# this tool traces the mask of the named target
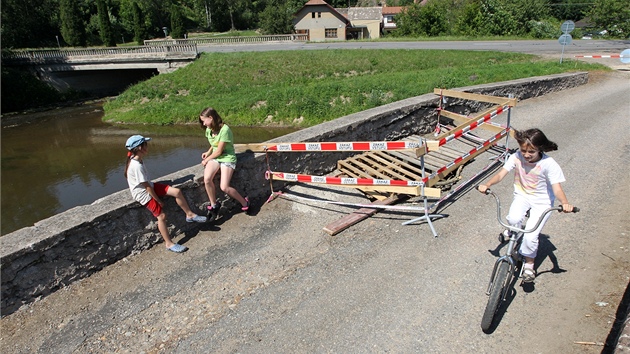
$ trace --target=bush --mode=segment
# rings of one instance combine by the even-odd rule
[[[530,20],[528,23],[529,30],[529,34],[534,38],[539,39],[547,39],[558,38],[562,34],[560,30],[560,25],[552,21],[547,20],[541,21]]]

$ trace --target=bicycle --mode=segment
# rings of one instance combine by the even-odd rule
[[[494,196],[497,206],[497,218],[500,224],[509,231],[509,240],[501,233],[498,240],[502,243],[508,242],[505,254],[497,259],[495,263],[486,293],[489,297],[482,319],[481,324],[482,330],[485,332],[491,328],[495,316],[501,302],[505,300],[514,276],[518,270],[518,278],[522,277],[523,268],[522,265],[523,261],[522,257],[518,252],[518,248],[522,240],[524,233],[532,232],[538,228],[548,213],[555,211],[563,212],[562,206],[549,208],[543,212],[537,222],[531,229],[527,230],[512,226],[503,221],[501,215],[501,204],[497,195],[488,188],[484,194]],[[580,208],[574,207],[572,212],[578,212]],[[530,216],[528,211],[526,217]]]

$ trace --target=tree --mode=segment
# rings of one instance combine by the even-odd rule
[[[550,15],[561,21],[570,20],[577,21],[583,19],[586,13],[589,9],[591,7],[590,3],[583,0],[550,0]]]
[[[392,34],[396,36],[420,36],[422,33],[419,25],[418,24],[418,20],[420,16],[420,4],[414,4],[403,9],[401,13],[395,16],[395,21],[397,28]]]
[[[477,1],[469,1],[460,9],[459,14],[456,20],[455,25],[454,32],[461,35],[474,36],[480,35],[483,31],[483,24],[481,14],[481,4]]]
[[[480,4],[480,10],[482,29],[482,34],[498,36],[502,36],[517,35],[524,32],[522,26],[520,25],[510,9],[511,3],[509,0],[505,2],[498,0],[482,0]]]
[[[180,7],[176,4],[171,5],[171,38],[184,38],[186,31],[184,20]]]
[[[86,46],[86,39],[85,24],[77,1],[71,0],[59,0],[61,27],[61,33],[65,42],[72,46]]]
[[[630,36],[630,8],[625,0],[595,0],[595,6],[587,13],[594,25],[607,31],[607,36],[627,38]]]
[[[426,5],[414,4],[405,8],[401,14],[397,15],[395,20],[397,25],[397,29],[394,33],[401,36],[436,36],[448,33],[449,29],[448,22],[448,12],[447,1],[442,1],[437,0],[426,3]]]
[[[110,47],[116,46],[116,41],[115,41],[113,32],[109,16],[109,13],[107,5],[104,0],[97,0],[96,2],[99,21],[100,33],[100,37],[102,41],[105,46]]]
[[[293,19],[293,13],[297,10],[293,8],[290,8],[287,4],[280,1],[275,0],[269,2],[263,11],[259,14],[259,26],[264,34],[289,34],[294,32]]]
[[[2,0],[0,13],[1,17],[0,23],[3,48],[17,48],[49,46],[57,47],[56,37],[58,38],[60,33],[58,25],[59,21],[59,7],[56,0],[32,0],[28,1],[22,0]]]
[[[142,13],[137,3],[133,1],[132,8],[132,14],[133,28],[134,40],[138,45],[142,45],[145,38],[145,34],[146,32],[143,25],[143,20]]]

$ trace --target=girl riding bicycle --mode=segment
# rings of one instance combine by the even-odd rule
[[[530,217],[525,228],[529,229],[533,227],[539,218],[546,209],[552,207],[557,197],[565,213],[573,212],[573,206],[569,202],[560,184],[566,180],[560,167],[554,159],[548,156],[545,152],[557,150],[558,146],[547,138],[541,130],[535,128],[524,131],[514,131],[514,135],[519,145],[519,150],[508,158],[502,169],[484,184],[479,185],[478,190],[483,194],[491,186],[500,182],[511,170],[515,170],[514,183],[514,199],[510,207],[507,220],[510,225],[520,227],[528,210],[530,210]],[[519,252],[525,259],[523,278],[523,282],[533,282],[535,278],[534,262],[538,248],[538,238],[541,231],[550,214],[548,214],[538,228],[532,232],[524,234],[522,243]]]

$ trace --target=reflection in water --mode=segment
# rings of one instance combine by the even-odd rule
[[[142,134],[153,138],[150,152],[146,159],[151,177],[155,179],[181,169],[200,164],[200,154],[208,149],[208,143],[198,125],[156,127],[143,125],[134,126],[105,124],[101,120],[103,114],[100,104],[96,104],[32,114],[25,118],[34,118],[31,124],[2,128],[1,177],[1,231],[3,235],[76,206],[90,204],[101,197],[128,188],[123,173],[126,156],[125,141],[132,134]],[[233,127],[236,143],[262,142],[291,132],[296,129],[283,128],[279,129]]]

